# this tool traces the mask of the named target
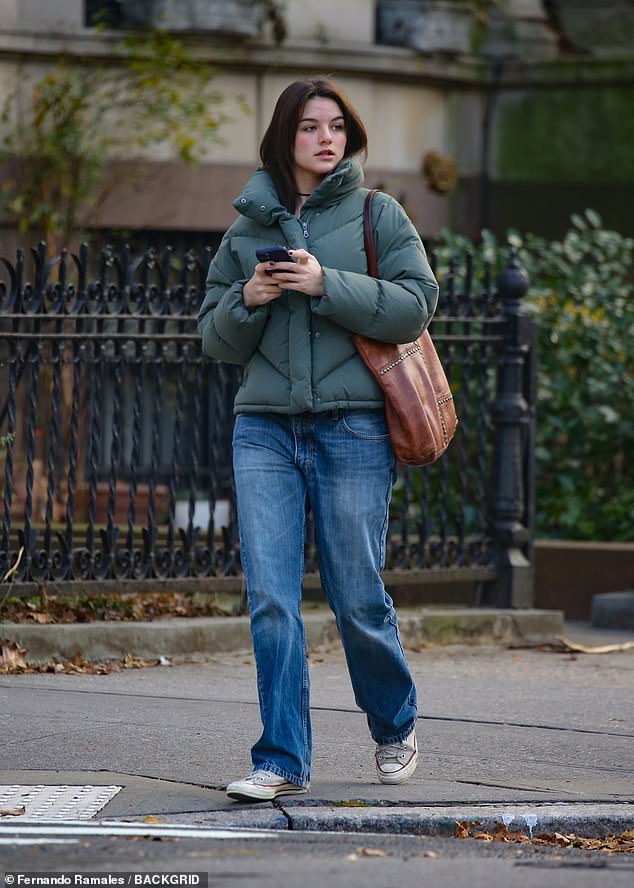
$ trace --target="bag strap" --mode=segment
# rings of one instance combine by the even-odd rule
[[[368,273],[374,278],[379,278],[378,267],[378,263],[372,221],[371,208],[373,199],[378,190],[377,188],[369,191],[365,199],[363,215],[364,235],[364,243],[368,267]]]

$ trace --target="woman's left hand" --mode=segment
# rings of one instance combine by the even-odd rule
[[[291,289],[312,296],[320,297],[324,295],[324,284],[322,267],[316,258],[305,249],[289,250],[290,254],[297,262],[278,262],[269,264],[274,271],[272,277],[281,289]]]

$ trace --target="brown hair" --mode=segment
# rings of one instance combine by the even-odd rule
[[[284,89],[278,99],[268,128],[260,144],[260,156],[263,166],[272,177],[282,204],[291,212],[295,211],[297,196],[296,192],[297,188],[293,172],[294,162],[294,143],[300,120],[306,104],[312,98],[328,98],[334,100],[340,108],[344,119],[347,139],[344,157],[367,151],[367,134],[361,119],[351,105],[340,86],[330,79],[324,78],[311,78],[292,83]]]

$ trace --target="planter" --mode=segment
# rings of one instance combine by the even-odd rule
[[[377,11],[377,42],[383,44],[409,47],[420,52],[439,52],[455,54],[470,52],[472,30],[474,19],[472,10],[468,4],[446,0],[380,0]]]
[[[186,32],[191,31],[212,33],[220,35],[245,38],[255,37],[259,34],[263,20],[264,7],[261,3],[250,0],[121,0],[126,21],[136,26]]]
[[[535,573],[535,606],[539,608],[563,610],[567,619],[590,621],[593,596],[634,587],[634,542],[627,543],[555,540],[536,540],[534,551]]]

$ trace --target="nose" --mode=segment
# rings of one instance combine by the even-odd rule
[[[329,127],[322,128],[320,142],[332,142],[332,135],[330,131]]]

